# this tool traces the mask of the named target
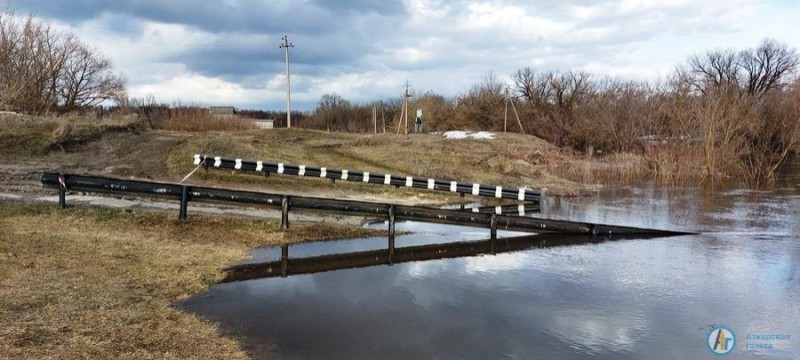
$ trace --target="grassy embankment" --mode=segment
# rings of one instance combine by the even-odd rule
[[[372,235],[383,232],[318,224],[310,225],[294,224],[290,232],[280,232],[275,222],[267,221],[191,216],[186,224],[177,224],[172,213],[139,213],[93,208],[71,208],[62,212],[53,206],[22,206],[0,203],[0,267],[0,358],[152,358],[159,359],[210,358],[229,359],[247,358],[235,341],[221,336],[215,326],[173,308],[171,304],[176,300],[201,291],[221,277],[221,268],[244,258],[250,248],[287,242]]]
[[[24,115],[0,115],[0,155],[14,155],[43,156],[52,151],[60,150],[64,151],[73,150],[75,146],[100,139],[105,134],[117,131],[140,131],[141,128],[138,123],[123,119],[115,120],[94,121],[84,117],[47,118]]]
[[[551,194],[574,195],[594,189],[552,174],[571,174],[576,167],[585,173],[584,161],[567,150],[560,149],[535,137],[516,134],[498,134],[495,140],[451,139],[431,134],[404,136],[392,134],[370,135],[326,132],[296,129],[183,132],[143,130],[144,122],[83,119],[61,119],[20,116],[1,116],[0,121],[0,159],[33,161],[58,158],[59,167],[65,171],[74,169],[120,176],[148,177],[155,180],[176,181],[193,169],[192,154],[203,153],[231,157],[382,173],[405,175],[539,189],[545,189]],[[251,174],[236,174],[229,171],[199,171],[190,181],[199,184],[243,187],[312,195],[357,196],[375,200],[383,199],[415,203],[438,203],[459,201],[457,197],[442,193],[360,184],[343,181],[334,183],[319,179],[307,179],[290,176],[272,176],[265,178]],[[594,161],[592,167],[603,166],[603,162]],[[110,167],[116,167],[125,171],[106,171]],[[620,164],[616,159],[605,164]]]
[[[172,150],[167,161],[168,173],[175,178],[189,172],[194,167],[191,163],[193,154],[198,153],[228,157],[355,170],[449,180],[468,181],[505,186],[545,189],[551,193],[573,195],[588,191],[592,188],[552,175],[549,170],[562,164],[571,157],[551,145],[535,137],[513,134],[498,134],[495,140],[449,139],[433,134],[405,136],[391,134],[369,135],[337,133],[292,129],[277,129],[270,131],[254,131],[231,133],[199,133]],[[274,176],[264,179],[247,175],[243,177],[230,171],[213,171],[197,173],[198,181],[231,181],[266,184],[270,189],[297,191],[326,189],[336,194],[356,192],[389,197],[407,197],[419,202],[440,202],[453,201],[454,197],[443,196],[441,192],[424,192],[347,182],[332,184],[328,181],[292,177]]]

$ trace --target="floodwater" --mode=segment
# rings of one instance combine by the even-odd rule
[[[542,216],[645,227],[697,231],[700,235],[608,241],[552,237],[545,245],[532,239],[500,240],[490,248],[478,244],[464,251],[464,240],[487,245],[488,230],[414,223],[398,224],[398,229],[415,232],[395,239],[398,257],[402,247],[446,243],[463,250],[433,251],[457,257],[400,262],[335,270],[338,265],[306,268],[299,274],[217,284],[207,292],[183,301],[178,307],[219,323],[227,334],[237,337],[255,357],[318,359],[688,359],[718,358],[709,348],[708,339],[714,326],[723,326],[736,334],[733,349],[725,359],[800,359],[800,179],[797,165],[774,191],[728,190],[713,193],[696,188],[621,187],[587,199],[547,199],[542,205]],[[387,249],[387,238],[304,244],[288,247],[289,259]],[[250,262],[278,261],[281,249],[256,249]],[[520,235],[500,232],[502,238]]]

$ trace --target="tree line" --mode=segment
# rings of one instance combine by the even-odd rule
[[[411,108],[423,109],[426,129],[432,132],[456,129],[523,132],[543,138],[554,144],[580,151],[643,152],[657,175],[668,179],[689,172],[700,174],[703,178],[738,177],[757,185],[773,180],[780,165],[800,148],[800,80],[798,76],[798,55],[795,49],[771,39],[765,39],[755,47],[740,50],[718,49],[691,56],[665,79],[651,82],[629,80],[597,75],[582,70],[556,70],[540,71],[527,67],[516,70],[505,83],[491,72],[465,92],[453,97],[447,97],[431,92],[424,92],[413,98]],[[325,94],[301,126],[330,131],[374,132],[373,107],[387,120],[388,131],[396,131],[399,121],[401,98],[355,105],[338,94]],[[518,113],[521,126],[510,113],[509,104]]]
[[[32,15],[22,19],[9,11],[1,11],[0,16],[0,107],[7,111],[36,114],[68,113],[91,108],[107,100],[125,101],[126,95],[124,75],[113,72],[110,60],[79,40],[75,34],[65,31],[58,31],[46,22],[38,21]]]
[[[537,136],[559,146],[589,153],[642,152],[655,174],[668,180],[686,173],[700,173],[703,178],[740,177],[756,185],[771,181],[785,160],[798,152],[800,141],[800,85],[798,51],[774,40],[765,39],[755,47],[743,49],[716,49],[690,56],[665,79],[650,82],[619,79],[574,69],[542,70],[526,67],[516,69],[506,82],[490,72],[464,92],[455,96],[444,96],[431,91],[421,92],[410,99],[410,123],[414,121],[414,109],[422,109],[425,131],[467,130],[514,131]],[[224,122],[213,119],[199,106],[159,104],[152,95],[128,99],[124,76],[115,72],[109,59],[81,41],[71,32],[58,30],[32,17],[19,17],[9,11],[0,11],[0,109],[31,114],[60,114],[84,111],[109,101],[118,103],[112,111],[134,112],[152,128],[184,129],[183,122],[193,122],[189,128],[201,129],[211,123],[215,129],[225,128]],[[332,131],[371,133],[402,131],[401,97],[360,103],[351,102],[339,94],[323,94],[312,112],[292,112],[298,127]],[[285,118],[285,111],[241,110],[239,116],[251,118],[272,118],[280,128]],[[249,129],[243,122],[237,129]]]

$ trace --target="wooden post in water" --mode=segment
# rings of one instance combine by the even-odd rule
[[[282,197],[281,204],[281,210],[282,212],[280,229],[283,230],[287,230],[289,226],[289,197],[285,195]]]

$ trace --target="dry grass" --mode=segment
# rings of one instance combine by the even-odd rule
[[[170,110],[169,119],[166,125],[166,130],[195,132],[208,131],[243,131],[255,129],[255,124],[253,120],[236,117],[220,117],[212,115],[207,108],[190,106],[184,106],[180,107],[176,107]]]
[[[535,137],[513,134],[498,134],[495,140],[447,139],[437,135],[420,135],[406,136],[389,134],[375,135],[345,134],[293,129],[276,129],[267,131],[255,131],[243,133],[209,133],[199,134],[173,150],[166,164],[171,177],[178,178],[192,170],[192,154],[199,153],[227,157],[365,171],[398,175],[408,175],[446,180],[470,181],[516,187],[545,188],[560,194],[573,194],[587,190],[580,185],[549,174],[546,167],[549,162],[561,161],[565,158],[558,149]],[[266,179],[253,176],[234,176],[229,172],[210,170],[205,181],[226,181],[257,182],[265,186],[281,188],[287,184],[296,188],[305,183],[310,187],[350,188],[371,193],[391,193],[410,196],[421,193],[417,190],[407,193],[387,187],[339,182],[334,185],[319,179],[306,180],[295,177],[270,176]],[[431,193],[427,195],[441,197],[440,193]]]
[[[645,158],[639,155],[627,153],[621,153],[598,157],[594,157],[593,159],[575,158],[557,163],[551,164],[550,169],[553,173],[570,180],[586,184],[601,184],[605,185],[616,184],[630,184],[639,182],[649,177],[651,173]]]
[[[184,359],[195,358],[239,359],[248,357],[235,341],[221,336],[216,327],[170,306],[176,300],[203,290],[222,276],[219,269],[245,257],[248,249],[254,246],[328,238],[374,235],[373,231],[356,228],[295,224],[289,232],[279,232],[276,223],[246,219],[191,217],[186,225],[178,225],[171,214],[130,212],[91,208],[76,208],[60,211],[50,206],[16,206],[0,203],[0,306],[0,358]]]
[[[140,131],[139,123],[133,118],[116,118],[100,120],[84,117],[75,116],[69,117],[36,117],[32,116],[3,114],[0,118],[0,154],[19,154],[39,156],[56,149],[63,149],[77,146],[100,138],[104,133],[114,131]]]

